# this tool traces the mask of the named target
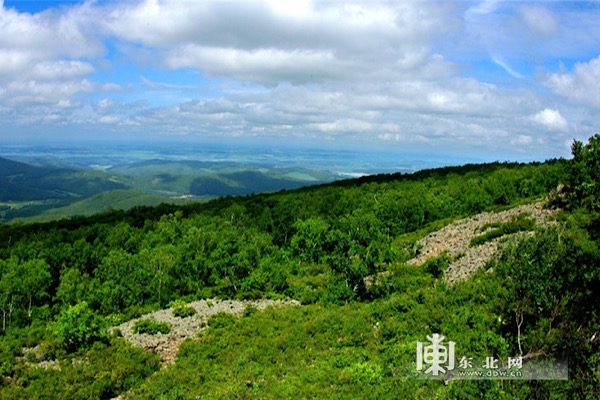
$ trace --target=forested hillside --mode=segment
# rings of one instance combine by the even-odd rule
[[[336,180],[340,177],[333,172],[295,167],[284,167],[277,164],[228,161],[203,161],[156,159],[136,161],[134,153],[129,160],[114,159],[116,166],[95,164],[91,162],[109,162],[101,156],[87,158],[88,165],[76,165],[78,169],[53,166],[53,162],[59,164],[65,160],[54,160],[42,155],[30,161],[40,163],[45,166],[32,165],[0,157],[0,222],[20,221],[25,222],[37,222],[77,215],[87,216],[113,209],[127,209],[137,206],[155,206],[162,203],[181,204],[191,201],[201,201],[224,196],[243,195],[297,188]],[[76,150],[70,150],[66,155],[77,156]]]
[[[206,203],[142,207],[45,223],[0,225],[0,374],[0,398],[109,399],[120,395],[134,399],[253,398],[387,398],[507,399],[518,398],[594,399],[600,392],[600,315],[599,188],[600,136],[595,135],[588,144],[574,142],[572,159],[527,164],[497,163],[425,170],[412,174],[379,175],[277,193],[220,198]],[[555,224],[543,226],[517,220],[494,228],[535,232],[505,244],[504,251],[473,277],[450,286],[442,279],[450,257],[445,253],[420,265],[405,264],[420,251],[416,241],[457,219],[488,210],[499,210],[544,199],[552,192],[548,206],[561,208]],[[175,362],[163,369],[157,354],[136,348],[108,328],[155,310],[175,305],[185,311],[184,303],[209,298],[232,299],[294,299],[303,305],[257,311],[249,307],[240,318],[220,313],[213,316],[196,340],[185,340]],[[460,352],[480,356],[569,359],[569,381],[457,380],[450,382],[414,379],[416,342],[433,333],[441,333],[463,347]],[[155,333],[170,328],[150,321],[139,329]],[[375,275],[377,284],[367,284]]]
[[[34,166],[6,159],[0,157],[0,202],[11,201],[62,200],[88,196],[103,191],[121,189],[127,187],[124,183],[105,174],[94,171],[79,171],[62,168]]]

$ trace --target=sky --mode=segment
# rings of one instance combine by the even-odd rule
[[[209,0],[0,1],[0,142],[103,141],[205,141],[238,144],[284,143],[297,146],[449,154],[492,160],[539,160],[569,156],[572,139],[585,141],[600,130],[600,1],[407,1]]]

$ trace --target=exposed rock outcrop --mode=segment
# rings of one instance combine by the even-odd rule
[[[485,234],[488,230],[493,228],[483,229],[486,225],[509,222],[522,213],[526,213],[528,218],[533,218],[538,226],[544,226],[551,223],[551,217],[558,211],[554,209],[545,209],[542,202],[524,205],[500,212],[486,212],[456,221],[435,232],[433,232],[417,242],[419,253],[416,257],[407,262],[412,265],[420,265],[429,259],[441,255],[445,250],[454,261],[444,273],[444,279],[449,285],[473,275],[477,270],[491,260],[497,253],[502,241],[509,236],[522,235],[528,233],[522,232],[497,238],[478,246],[470,247],[470,243],[475,237]]]

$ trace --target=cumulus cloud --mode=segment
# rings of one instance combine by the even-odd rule
[[[82,60],[102,56],[103,48],[100,40],[86,33],[88,24],[91,19],[89,6],[85,4],[62,12],[50,10],[38,14],[20,13],[12,9],[0,7],[0,81],[1,92],[0,103],[16,104],[65,104],[74,94],[90,92],[93,85],[85,78],[96,70],[90,62]]]
[[[45,62],[52,59],[58,60],[71,58],[94,57],[100,56],[103,52],[104,47],[99,39],[86,33],[88,24],[93,18],[90,14],[88,5],[70,9],[67,13],[60,13],[56,11],[49,11],[39,14],[19,13],[12,9],[0,8],[0,28],[3,33],[0,37],[0,51],[6,56],[1,58],[0,71],[15,71],[26,72],[28,67],[34,66],[40,62]]]
[[[428,41],[432,36],[441,34],[441,7],[435,4],[422,2],[344,4],[337,2],[301,2],[297,5],[303,12],[292,12],[294,8],[272,1],[234,2],[190,2],[172,1],[158,2],[149,0],[117,9],[110,13],[105,24],[106,29],[119,37],[148,46],[162,49],[164,64],[171,68],[193,67],[204,73],[271,85],[281,82],[301,83],[335,79],[393,78],[399,75],[421,76],[425,73],[434,79],[455,72],[453,65],[428,47]],[[379,64],[377,69],[371,68],[375,58]]]
[[[347,119],[330,122],[323,122],[311,124],[308,126],[319,131],[335,134],[342,134],[348,132],[361,132],[370,131],[373,129],[373,125],[367,121],[354,119]]]
[[[412,41],[423,43],[433,32],[440,15],[436,14],[437,6],[410,1],[395,5],[377,2],[345,4],[338,2],[322,1],[301,3],[303,12],[294,12],[294,5],[287,4],[283,5],[279,1],[205,2],[183,2],[176,0],[157,1],[149,0],[117,7],[108,15],[105,23],[106,29],[127,40],[157,47],[169,47],[192,43],[201,46],[235,48],[248,50],[269,47],[284,49],[295,49],[299,47],[320,48],[356,49],[369,50],[371,44],[388,45],[408,43]]]
[[[59,106],[63,102],[75,94],[79,93],[90,92],[93,90],[93,84],[87,80],[78,80],[80,81],[56,82],[45,82],[29,81],[25,82],[17,81],[6,86],[6,96],[8,99],[8,103],[13,105],[20,104],[24,105],[41,104],[55,104]]]
[[[60,60],[56,61],[42,61],[33,65],[24,75],[29,78],[42,81],[51,80],[61,80],[75,78],[88,75],[94,71],[94,67],[90,64],[91,63],[71,60]]]
[[[535,122],[551,130],[562,131],[568,130],[569,126],[567,121],[561,114],[558,110],[546,108],[532,116],[531,119]]]
[[[186,134],[200,136],[281,136],[381,142],[397,146],[422,143],[443,149],[479,148],[488,151],[518,151],[527,144],[540,143],[540,133],[532,133],[532,126],[543,127],[543,134],[553,138],[528,150],[546,152],[569,135],[568,130],[600,128],[599,118],[587,107],[600,107],[600,58],[574,65],[573,71],[549,72],[540,81],[553,91],[541,90],[531,71],[550,65],[558,59],[545,60],[547,55],[574,57],[593,49],[596,57],[598,29],[598,12],[568,9],[559,17],[554,3],[514,6],[513,2],[489,0],[475,2],[373,1],[346,2],[301,0],[290,2],[275,0],[238,1],[120,0],[108,2],[83,2],[28,15],[0,6],[0,113],[5,121],[44,122],[40,126],[73,124],[74,130],[98,124],[98,130],[141,134]],[[572,101],[572,108],[560,103],[566,98]]]
[[[596,108],[600,108],[600,55],[586,63],[576,63],[573,72],[569,73],[551,73],[546,75],[545,80],[545,84],[558,94],[582,103],[588,104]]]

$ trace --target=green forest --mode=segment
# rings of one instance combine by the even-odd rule
[[[488,163],[430,169],[408,174],[382,174],[292,190],[220,198],[201,203],[134,208],[40,223],[0,224],[0,399],[145,399],[251,399],[316,398],[339,399],[598,399],[600,388],[600,134],[585,142],[573,142],[571,158],[528,163]],[[442,277],[451,259],[446,253],[419,266],[406,263],[420,251],[416,241],[456,220],[487,211],[498,211],[539,201],[557,210],[554,223],[541,227],[524,218],[496,227],[492,234],[472,242],[474,246],[502,235],[525,230],[534,232],[506,243],[501,253],[470,278],[449,286]],[[568,360],[568,380],[423,380],[414,378],[416,344],[436,332],[457,343],[463,355],[503,358],[521,354],[527,360]],[[158,354],[131,345],[120,332],[108,329],[153,311],[176,305],[181,316],[194,314],[185,304],[199,299],[298,300],[300,307],[270,307],[261,312],[250,307],[239,317],[221,313],[214,315],[196,338],[184,340],[174,363],[164,365]],[[170,327],[148,319],[134,329],[158,336],[168,332]]]

